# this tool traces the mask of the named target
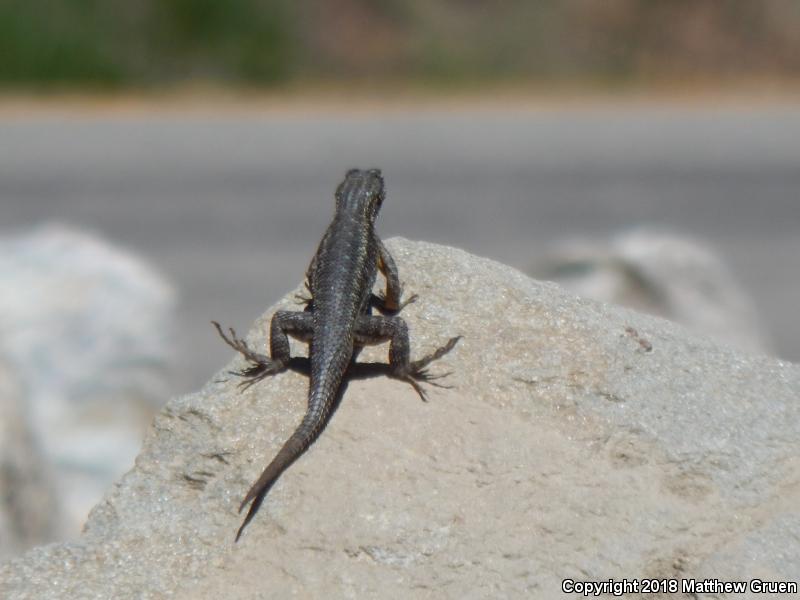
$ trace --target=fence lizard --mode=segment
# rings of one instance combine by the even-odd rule
[[[242,385],[247,386],[287,369],[291,358],[288,335],[309,344],[310,374],[307,411],[302,421],[247,493],[238,510],[253,502],[236,535],[236,541],[258,510],[266,494],[277,479],[318,437],[330,418],[345,373],[363,346],[390,342],[388,374],[392,377],[408,382],[425,401],[425,393],[418,382],[426,382],[437,385],[425,367],[451,350],[461,337],[453,337],[442,347],[416,361],[410,361],[408,329],[404,320],[396,315],[407,303],[415,301],[416,295],[401,303],[402,290],[394,260],[375,232],[374,223],[385,196],[384,180],[379,169],[361,170],[351,169],[335,192],[336,207],[334,218],[324,235],[306,273],[306,286],[310,294],[303,312],[279,311],[273,315],[270,325],[270,357],[254,351],[231,328],[227,336],[218,323],[213,322],[222,339],[249,361],[250,366],[234,373],[244,378]],[[372,289],[379,269],[386,279],[385,293],[380,296],[372,295]],[[373,306],[381,315],[372,315]]]

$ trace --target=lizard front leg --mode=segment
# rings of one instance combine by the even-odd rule
[[[413,387],[423,401],[428,401],[425,392],[417,382],[421,381],[440,387],[448,387],[432,381],[444,377],[448,374],[431,375],[425,367],[446,354],[456,345],[461,336],[452,337],[444,346],[416,361],[410,361],[410,349],[407,323],[402,318],[394,316],[361,315],[356,323],[355,336],[355,342],[358,346],[379,344],[386,341],[390,341],[389,360],[392,377],[399,379],[408,383]]]
[[[301,341],[309,342],[313,331],[313,317],[311,312],[277,311],[273,316],[270,323],[270,356],[256,352],[250,348],[245,340],[238,338],[234,329],[229,328],[229,337],[223,331],[218,322],[212,322],[219,334],[226,343],[246,358],[250,364],[247,368],[231,373],[244,378],[240,385],[243,390],[267,377],[278,373],[286,369],[291,358],[290,354],[289,335]]]
[[[376,237],[376,244],[378,248],[378,268],[384,276],[386,280],[386,292],[381,296],[372,296],[372,303],[377,309],[384,313],[391,314],[395,314],[399,312],[407,305],[416,301],[418,297],[415,293],[405,301],[401,302],[402,290],[402,286],[399,280],[399,274],[393,258],[388,250],[379,238]]]

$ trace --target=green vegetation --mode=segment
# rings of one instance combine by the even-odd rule
[[[282,1],[213,0],[0,0],[0,83],[7,85],[55,85],[87,86],[151,85],[194,78],[269,83],[285,79],[290,73],[292,64],[289,13]]]
[[[81,82],[114,83],[122,79],[125,71],[103,49],[107,36],[97,35],[103,32],[102,24],[98,23],[97,3],[86,0],[72,2],[67,8],[55,2],[28,0],[5,0],[0,5],[0,80],[13,83],[26,83],[34,81],[64,82],[73,81]]]
[[[270,85],[291,80],[316,81],[418,81],[443,85],[488,81],[553,81],[618,83],[670,79],[796,78],[800,71],[800,3],[796,0],[635,0],[441,0],[0,0],[0,86],[154,86],[194,81],[242,85]]]

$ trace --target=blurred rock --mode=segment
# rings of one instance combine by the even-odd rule
[[[171,285],[142,259],[93,235],[59,225],[46,225],[26,234],[0,239],[0,350],[24,389],[25,417],[53,475],[63,521],[59,528],[64,535],[77,535],[89,511],[113,481],[131,467],[152,414],[168,396],[168,371],[171,360],[171,331],[174,322],[175,292]]]
[[[421,299],[402,311],[411,328],[413,356],[418,356],[457,333],[465,337],[433,370],[452,371],[449,390],[435,389],[425,405],[406,384],[382,378],[351,382],[343,402],[321,439],[276,484],[238,545],[233,543],[242,495],[298,422],[305,408],[307,380],[296,372],[285,373],[240,392],[235,381],[216,374],[201,392],[171,400],[156,419],[135,466],[93,511],[79,541],[38,548],[0,567],[0,595],[9,599],[90,598],[418,598],[560,598],[562,579],[709,577],[795,579],[800,569],[796,530],[800,517],[800,367],[763,356],[748,356],[693,335],[667,321],[573,296],[555,285],[537,282],[509,267],[447,247],[396,239],[389,242],[409,293],[419,293]],[[298,309],[292,293],[258,320],[248,340],[263,349],[268,319],[277,307]],[[385,358],[387,347],[365,349],[362,361]],[[244,366],[238,356],[225,370]]]
[[[4,357],[0,357],[0,559],[11,557],[35,545],[57,538],[59,523],[58,505],[50,476],[43,455],[32,434],[25,411],[27,407],[26,396]]]
[[[619,234],[608,241],[568,240],[553,247],[532,270],[534,277],[555,281],[567,289],[588,298],[622,305],[644,312],[669,319],[741,350],[760,352],[769,351],[771,347],[752,298],[736,279],[724,261],[706,244],[678,234],[645,229],[639,229]]]

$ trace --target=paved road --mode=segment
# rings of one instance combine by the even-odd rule
[[[721,250],[758,301],[780,356],[800,362],[800,107],[710,108],[628,106],[624,108],[509,109],[392,111],[245,112],[219,111],[87,115],[58,113],[0,117],[0,234],[50,219],[96,228],[109,238],[141,252],[174,278],[182,292],[181,328],[184,348],[175,390],[189,391],[208,379],[230,356],[207,324],[213,318],[245,329],[268,305],[297,283],[332,212],[332,191],[346,167],[379,166],[385,170],[389,195],[379,224],[382,236],[396,235],[451,244],[525,268],[544,244],[571,234],[604,235],[642,222],[669,227],[709,240]]]

